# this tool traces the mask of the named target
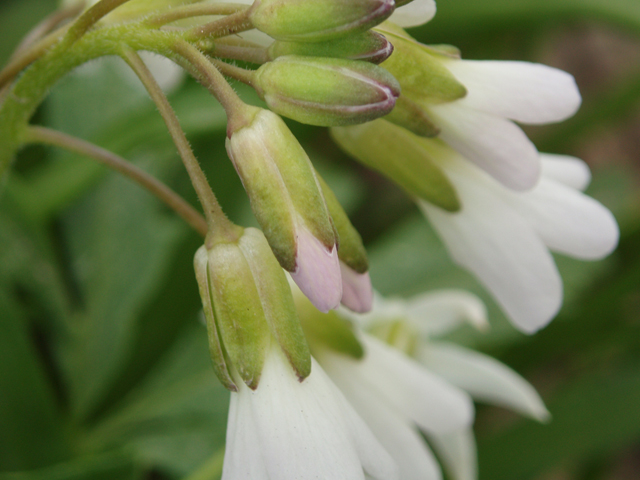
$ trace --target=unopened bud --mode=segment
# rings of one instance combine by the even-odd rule
[[[307,124],[322,126],[333,126],[348,125],[366,122],[388,114],[393,108],[400,91],[397,81],[384,69],[370,63],[342,59],[298,56],[284,56],[262,66],[256,71],[253,84],[259,94],[266,102],[270,109],[279,114]]]
[[[320,57],[339,58],[363,61],[378,64],[387,59],[393,51],[393,45],[382,35],[373,31],[368,31],[352,35],[338,39],[312,43],[304,42],[296,42],[276,41],[267,49],[270,60],[287,55],[296,55]]]
[[[338,306],[342,292],[335,234],[329,213],[312,165],[304,150],[279,116],[270,111],[255,108],[257,112],[249,124],[232,133],[226,144],[228,153],[242,181],[250,200],[253,211],[262,228],[272,250],[282,267],[292,273],[303,290],[320,310],[327,311]]]
[[[437,136],[440,130],[431,120],[426,110],[403,94],[397,99],[395,108],[384,119],[406,129],[417,135],[429,138]]]
[[[194,264],[208,327],[210,350],[216,374],[228,389],[237,390],[233,377],[233,371],[252,389],[257,388],[265,359],[273,337],[281,347],[299,378],[303,379],[310,373],[311,363],[309,350],[297,316],[290,289],[284,273],[273,256],[264,236],[260,230],[249,228],[244,230],[237,241],[220,241],[209,247],[202,246],[195,255]]]
[[[460,202],[454,187],[444,172],[434,161],[428,142],[432,141],[418,136],[383,119],[380,119],[370,123],[348,127],[336,127],[331,130],[334,140],[349,154],[364,164],[382,173],[400,185],[411,195],[425,200],[448,211],[456,211],[460,209]]]
[[[393,12],[395,5],[393,0],[256,0],[251,9],[249,17],[254,27],[278,40],[313,42],[328,40],[341,37],[353,33],[365,31],[380,23],[390,16]]]

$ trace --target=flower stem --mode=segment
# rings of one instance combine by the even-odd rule
[[[247,9],[246,5],[231,3],[217,3],[215,4],[197,4],[178,7],[163,13],[148,18],[144,23],[149,26],[158,27],[181,19],[201,16],[218,15],[232,15]]]
[[[218,58],[223,58],[233,60],[238,60],[256,64],[263,64],[269,61],[267,49],[261,47],[234,45],[228,44],[217,41],[206,50]]]
[[[218,38],[236,34],[253,28],[253,24],[248,18],[250,7],[246,8],[224,18],[193,28],[188,34],[187,39],[193,41],[201,39],[206,37],[211,38]]]
[[[207,223],[203,216],[180,196],[156,178],[127,161],[123,158],[109,151],[88,142],[55,130],[37,126],[33,126],[28,129],[26,136],[26,141],[32,143],[39,143],[59,147],[94,159],[126,176],[140,185],[161,200],[195,230],[203,236],[207,234]]]
[[[234,241],[237,237],[237,227],[227,218],[209,185],[205,175],[196,159],[176,116],[164,93],[138,54],[129,47],[124,47],[122,53],[123,58],[138,76],[156,105],[166,125],[182,159],[198,197],[203,207],[209,231],[213,236],[229,238]]]
[[[64,39],[64,44],[71,45],[80,38],[94,25],[101,19],[115,9],[130,0],[101,0],[85,12],[76,20],[68,31]]]
[[[223,74],[227,76],[243,82],[244,83],[250,86],[253,86],[254,77],[254,73],[252,70],[244,69],[216,59],[211,59],[211,63]]]
[[[174,51],[185,59],[189,63],[184,66],[189,69],[221,104],[225,110],[228,118],[228,132],[232,132],[249,123],[253,117],[249,117],[247,105],[241,100],[231,86],[227,82],[222,74],[211,62],[206,56],[195,47],[189,43],[183,40],[177,40],[174,46]]]

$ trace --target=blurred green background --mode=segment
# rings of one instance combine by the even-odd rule
[[[226,425],[227,393],[217,382],[210,366],[191,259],[202,240],[150,194],[89,160],[57,150],[34,147],[22,151],[0,197],[0,480],[175,479],[205,480],[219,468]],[[540,425],[499,408],[479,406],[476,424],[481,480],[630,480],[640,478],[640,135],[640,0],[441,0],[435,20],[411,32],[423,42],[457,44],[466,58],[538,61],[567,70],[575,76],[584,96],[583,108],[572,120],[556,125],[526,129],[541,150],[580,156],[591,165],[595,178],[588,192],[614,211],[622,231],[619,249],[603,262],[585,263],[556,257],[565,282],[565,304],[558,318],[538,335],[526,336],[515,331],[473,277],[453,265],[439,241],[408,198],[393,184],[354,163],[331,144],[326,130],[290,124],[360,231],[371,255],[373,285],[384,294],[406,296],[437,287],[466,288],[480,295],[490,308],[492,330],[482,334],[463,328],[453,338],[495,356],[527,377],[540,391],[554,417],[549,425]],[[111,61],[92,62],[60,81],[33,121],[90,140],[123,156],[156,175],[195,204],[195,197],[162,121],[135,78]],[[225,115],[203,88],[188,80],[170,97],[191,142],[228,214],[243,225],[254,223],[248,204],[224,149]],[[0,7],[0,64],[5,62],[22,35],[56,7],[56,0],[2,0]],[[244,98],[255,103],[255,94],[237,86]]]

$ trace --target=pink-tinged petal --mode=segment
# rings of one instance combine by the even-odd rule
[[[511,203],[528,221],[551,250],[584,260],[596,260],[608,255],[616,248],[619,238],[619,230],[616,220],[608,209],[592,198],[580,192],[555,181],[543,177],[536,189],[521,195],[515,195]]]
[[[342,295],[341,271],[336,247],[334,246],[329,250],[303,226],[297,229],[297,241],[296,268],[290,275],[300,289],[309,299],[318,310],[325,313],[339,306]]]
[[[587,164],[581,159],[569,156],[550,154],[540,154],[540,158],[542,163],[542,173],[544,177],[554,180],[574,189],[583,191],[587,188],[591,181],[591,173]]]
[[[466,158],[477,165],[507,187],[517,191],[529,190],[534,187],[539,179],[541,169],[539,155],[535,147],[521,129],[514,123],[501,117],[465,108],[459,101],[429,107],[433,119],[441,129],[440,137]]]
[[[445,60],[445,65],[466,88],[469,94],[459,102],[467,107],[528,124],[541,124],[561,121],[574,115],[581,103],[581,97],[573,76],[561,70],[543,65],[525,62],[502,61]]]
[[[524,332],[531,333],[546,325],[556,314],[562,302],[562,282],[552,257],[545,245],[528,221],[504,199],[504,189],[484,173],[462,159],[453,156],[441,164],[455,185],[462,203],[462,211],[452,214],[424,202],[417,203],[429,219],[457,263],[475,274],[493,295],[517,327]]]
[[[414,0],[409,3],[396,9],[389,20],[398,25],[406,28],[425,24],[433,18],[436,12],[436,4],[434,0]]]
[[[340,265],[343,291],[342,296],[341,303],[354,312],[359,313],[366,313],[371,310],[373,302],[373,290],[369,274],[368,272],[361,274],[348,267],[344,262],[340,261]]]
[[[418,352],[418,360],[429,370],[468,392],[476,399],[509,408],[540,421],[546,421],[550,416],[542,400],[536,391],[527,381],[514,371],[491,357],[456,345],[442,342],[434,342],[428,345],[424,345]]]

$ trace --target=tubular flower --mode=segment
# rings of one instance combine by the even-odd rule
[[[270,351],[265,363],[260,384],[254,392],[239,381],[239,391],[231,394],[223,475],[222,480],[250,479],[255,480],[310,480],[320,478],[354,480],[375,479],[380,480],[399,479],[394,462],[378,442],[367,426],[332,383],[317,363],[313,362],[311,375],[300,384],[278,347]]]

